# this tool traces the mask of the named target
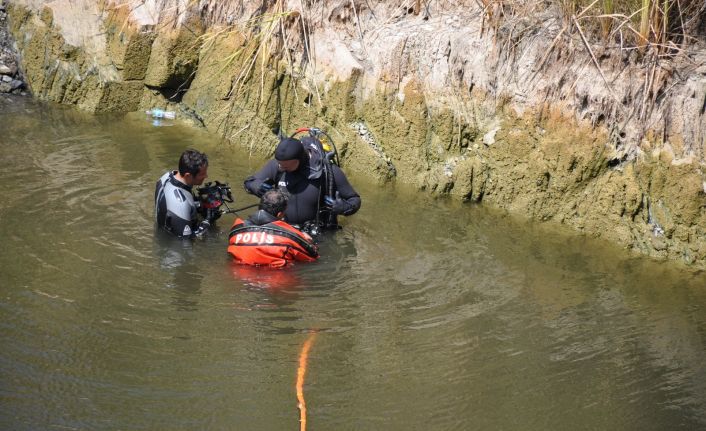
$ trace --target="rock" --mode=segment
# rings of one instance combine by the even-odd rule
[[[3,83],[4,82],[11,82],[13,80],[11,76],[6,75],[2,75],[1,79]]]
[[[149,86],[161,88],[188,88],[199,61],[199,53],[195,48],[198,35],[183,27],[179,32],[171,33],[160,33],[151,45],[151,53],[148,53],[149,59],[144,76],[144,83]]]
[[[0,82],[0,93],[8,93],[12,91],[12,88],[10,83],[2,82]]]
[[[10,83],[12,90],[19,89],[23,88],[25,84],[24,83],[23,81],[17,80],[12,80]]]
[[[660,236],[653,236],[652,239],[652,245],[655,250],[659,251],[663,251],[667,249],[668,245],[664,237]]]
[[[0,74],[5,75],[11,75],[12,73],[12,69],[4,64],[0,64]]]
[[[483,142],[486,146],[490,146],[494,144],[495,142],[495,135],[500,129],[500,127],[495,127],[483,136]]]

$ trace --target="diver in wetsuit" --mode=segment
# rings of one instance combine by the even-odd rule
[[[311,137],[306,137],[300,140],[293,138],[282,138],[275,151],[275,159],[268,161],[262,169],[245,180],[244,185],[246,191],[259,197],[272,188],[284,189],[290,196],[283,220],[303,228],[313,224],[317,228],[338,228],[337,215],[349,216],[357,212],[361,205],[361,198],[348,181],[342,170],[328,159],[321,149],[321,144]]]
[[[209,217],[198,223],[198,203],[193,194],[191,187],[201,185],[207,177],[208,159],[206,154],[190,149],[183,152],[180,157],[178,170],[165,173],[156,183],[155,196],[155,220],[157,226],[179,237],[193,237],[201,234],[221,215],[217,212],[212,212]]]
[[[252,265],[263,265],[273,267],[282,267],[294,261],[304,261],[308,262],[316,260],[319,256],[317,248],[310,236],[282,220],[288,205],[288,198],[285,192],[278,190],[269,190],[260,199],[259,210],[244,221],[238,217],[235,221],[230,232],[228,251],[237,263]]]

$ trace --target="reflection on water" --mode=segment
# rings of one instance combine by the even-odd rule
[[[344,230],[322,238],[320,261],[277,271],[234,266],[226,252],[228,228],[234,216],[224,216],[209,237],[185,243],[153,230],[153,184],[164,171],[174,168],[180,151],[193,146],[210,154],[210,178],[231,183],[239,206],[255,202],[237,189],[245,176],[259,168],[263,161],[200,131],[179,126],[155,127],[141,116],[93,116],[67,109],[0,96],[3,201],[0,205],[0,281],[0,429],[290,429],[299,426],[295,385],[298,353],[311,330],[319,332],[310,353],[305,389],[310,429],[696,429],[706,427],[706,316],[703,274],[637,257],[549,225],[535,225],[483,207],[435,199],[398,186],[382,188],[350,175],[364,200],[360,213],[346,220]]]

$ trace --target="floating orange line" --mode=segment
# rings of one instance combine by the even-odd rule
[[[298,407],[300,411],[300,431],[306,431],[306,405],[303,392],[303,388],[307,367],[307,362],[310,349],[317,332],[312,332],[302,347],[299,357],[299,366],[297,371],[296,392],[298,403]]]

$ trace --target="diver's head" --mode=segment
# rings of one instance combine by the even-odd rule
[[[287,207],[288,196],[283,190],[275,189],[266,192],[261,198],[258,208],[265,211],[278,219],[284,218],[284,213]]]
[[[305,159],[306,155],[303,144],[298,139],[292,138],[283,138],[275,149],[275,158],[278,163],[278,170],[284,172],[291,172],[296,171]]]
[[[208,161],[206,154],[192,149],[188,149],[182,153],[179,160],[178,173],[182,182],[190,186],[197,185],[201,185],[207,177]]]

